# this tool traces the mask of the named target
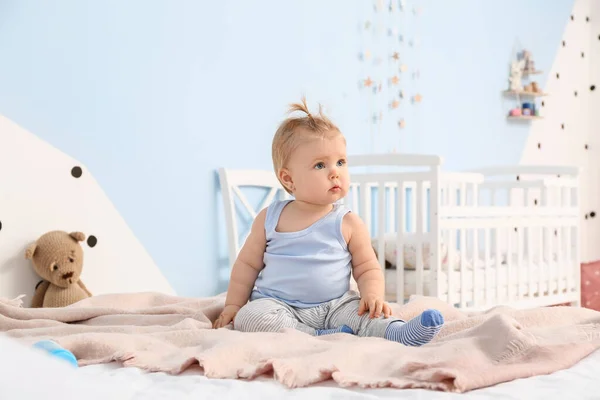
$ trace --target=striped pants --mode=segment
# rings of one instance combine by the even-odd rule
[[[371,319],[368,312],[359,317],[358,312],[360,297],[355,292],[349,291],[340,298],[309,308],[301,308],[293,307],[279,300],[268,298],[262,298],[251,301],[240,309],[234,319],[234,329],[243,332],[277,332],[284,328],[293,328],[314,336],[316,329],[332,329],[345,324],[352,329],[356,335],[364,337],[385,337],[386,329],[391,322],[401,320],[394,317],[384,318],[383,315],[378,318]]]

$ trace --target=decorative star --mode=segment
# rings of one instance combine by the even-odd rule
[[[394,52],[392,56],[393,59],[395,60],[399,60],[400,56],[398,52]]]
[[[399,83],[399,79],[398,76],[394,76],[391,78],[391,82],[393,85],[397,85]]]
[[[408,68],[406,64],[402,64],[399,69],[400,69],[400,72],[406,72]]]
[[[400,43],[403,43],[404,41],[404,39],[403,35],[398,35],[398,39]]]
[[[404,94],[403,90],[400,90],[399,93],[399,98],[403,99],[404,98]]]
[[[406,124],[404,119],[401,119],[398,123],[399,128],[405,128],[405,126]]]
[[[371,55],[371,54],[370,50],[366,50],[364,53],[364,57],[367,59],[370,59]]]
[[[420,101],[421,103],[422,98],[423,97],[419,94],[418,94],[413,97],[413,102],[419,103]]]
[[[396,99],[392,101],[391,106],[392,109],[397,109],[399,107],[400,103],[401,102]]]
[[[369,76],[365,81],[364,79],[364,86],[366,87],[370,87],[373,83],[373,82]]]

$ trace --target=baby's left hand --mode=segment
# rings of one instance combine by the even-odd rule
[[[391,309],[387,303],[382,299],[378,296],[374,295],[369,295],[361,296],[361,298],[358,310],[358,315],[361,316],[367,311],[369,311],[369,318],[379,318],[379,317],[383,311],[384,318],[388,318],[391,314]]]

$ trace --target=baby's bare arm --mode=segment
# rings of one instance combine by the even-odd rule
[[[263,258],[266,246],[265,225],[266,208],[257,215],[252,225],[250,233],[238,255],[233,266],[227,293],[225,306],[233,305],[241,308],[246,304],[250,296],[258,275],[264,266]]]
[[[343,220],[343,232],[344,236],[347,241],[349,250],[352,256],[353,274],[355,280],[356,280],[361,297],[373,296],[383,299],[385,290],[384,278],[383,274],[372,247],[370,237],[366,226],[357,214],[353,213],[347,213]]]

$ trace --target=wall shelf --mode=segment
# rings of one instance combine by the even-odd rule
[[[535,70],[531,71],[523,70],[522,72],[522,76],[532,75],[536,75],[541,74],[544,72],[540,70]]]
[[[517,91],[510,90],[506,90],[502,92],[507,95],[520,96],[541,97],[547,96],[549,94],[541,92],[537,92]]]
[[[539,120],[544,118],[540,116],[532,116],[522,115],[520,116],[507,116],[507,119],[512,120]]]

